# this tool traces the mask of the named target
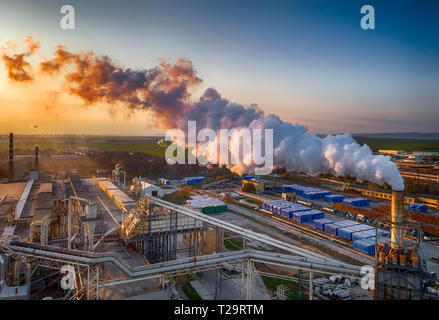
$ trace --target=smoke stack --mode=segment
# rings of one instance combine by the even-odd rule
[[[38,146],[35,146],[35,170],[38,171],[38,164],[39,150]]]
[[[9,182],[12,182],[14,177],[13,158],[13,133],[10,133],[9,138],[9,169],[8,176]]]
[[[403,191],[398,191],[392,190],[392,201],[390,221],[391,223],[391,246],[395,249],[402,248],[403,246],[402,226],[404,222],[404,195]]]

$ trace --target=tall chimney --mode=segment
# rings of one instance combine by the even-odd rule
[[[9,167],[8,178],[9,182],[12,182],[14,177],[13,158],[13,133],[10,133],[9,138],[9,159],[8,157],[9,163]]]
[[[391,245],[393,249],[403,248],[403,243],[402,226],[404,222],[404,195],[403,191],[392,191],[392,201],[390,221],[391,223]]]
[[[38,146],[35,146],[35,170],[38,171],[38,165],[39,167],[38,160],[39,154],[39,150]]]

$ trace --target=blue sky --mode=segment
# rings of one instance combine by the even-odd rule
[[[118,65],[134,68],[149,68],[155,66],[160,57],[172,59],[186,57],[192,61],[204,83],[197,94],[209,87],[214,87],[229,100],[247,105],[255,103],[267,113],[278,113],[282,119],[307,125],[315,133],[368,132],[437,131],[439,116],[439,1],[333,1],[241,1],[197,1],[193,0],[157,1],[115,1],[1,0],[0,41],[11,39],[21,42],[25,35],[31,34],[40,40],[42,45],[41,55],[50,56],[52,48],[60,42],[73,50],[85,49],[110,56]],[[59,8],[65,4],[74,5],[76,12],[76,31],[61,30],[59,26]],[[375,8],[376,30],[360,29],[361,5],[371,4]]]

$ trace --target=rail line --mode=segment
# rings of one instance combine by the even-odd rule
[[[272,220],[285,226],[294,229],[307,235],[321,240],[335,242],[340,245],[346,250],[359,255],[366,258],[374,260],[375,258],[353,249],[348,242],[318,231],[305,226],[301,226],[283,218],[274,216],[273,213],[260,209],[256,213],[262,213],[262,215],[267,216]],[[262,201],[266,201],[267,199],[261,197],[255,196],[250,197]],[[202,194],[203,193],[213,196],[218,197],[217,195],[211,192],[207,192],[203,190]],[[237,192],[244,196],[247,196],[247,193]],[[235,204],[241,204],[237,200]]]
[[[358,251],[351,248],[349,243],[339,239],[327,235],[314,230],[312,230],[302,226],[300,226],[282,218],[280,218],[272,216],[271,218],[276,221],[286,226],[294,229],[301,232],[313,237],[317,238],[321,240],[328,240],[342,245],[344,249],[367,258],[375,260],[374,259],[374,257],[372,257],[363,253]]]

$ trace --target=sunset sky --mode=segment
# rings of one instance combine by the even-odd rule
[[[158,65],[160,57],[172,62],[183,56],[191,61],[202,83],[192,94],[195,100],[206,88],[213,87],[226,99],[247,106],[256,103],[266,114],[277,113],[283,120],[307,125],[313,133],[422,132],[438,132],[439,112],[439,1],[322,1],[315,0],[303,1],[224,0],[218,1],[193,0],[129,1],[113,1],[1,0],[0,43],[10,40],[16,41],[18,48],[24,47],[24,39],[28,34],[41,43],[40,52],[29,60],[32,64],[43,58],[51,58],[56,44],[66,45],[70,51],[92,51],[98,55],[108,55],[117,66],[134,69],[149,69]],[[81,100],[62,91],[63,84],[53,78],[42,76],[38,81],[13,83],[9,78],[2,62],[0,66],[0,134],[11,132],[18,134],[66,134],[154,135],[162,131],[148,112],[137,112],[128,116],[123,105],[112,106],[115,116],[110,114],[108,105],[99,103],[87,107]],[[68,31],[60,29],[60,7],[67,3],[73,5],[76,11],[76,30]],[[376,30],[362,30],[360,7],[366,3],[375,7]]]

